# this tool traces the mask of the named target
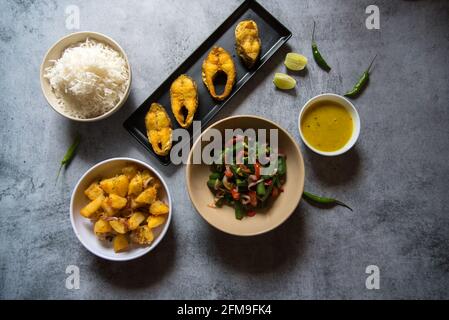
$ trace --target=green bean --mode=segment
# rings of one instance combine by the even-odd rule
[[[303,193],[303,197],[311,201],[322,204],[337,205],[339,205],[348,208],[349,210],[354,211],[349,206],[342,202],[338,200],[331,198],[323,197],[312,194],[308,192],[304,191]]]
[[[256,192],[258,196],[262,197],[264,196],[266,192],[265,188],[264,181],[258,183],[256,188]]]
[[[219,199],[215,202],[216,207],[217,206],[218,207],[222,207],[224,203],[225,199],[223,198],[221,198]]]
[[[286,162],[285,157],[279,157],[278,160],[278,171],[277,171],[280,176],[281,174],[281,176],[286,174]]]
[[[236,179],[236,183],[238,190],[238,192],[243,192],[248,190],[248,185],[247,181],[239,179]]]
[[[326,61],[322,56],[319,50],[318,49],[317,44],[315,40],[315,20],[313,25],[312,40],[312,48],[313,56],[317,64],[323,69],[328,72],[332,69],[331,68],[327,63]]]
[[[241,176],[240,175],[238,168],[239,168],[239,167],[235,165],[231,165],[230,168],[231,171],[235,177]]]
[[[75,152],[80,142],[80,136],[81,135],[77,134],[74,141],[68,149],[65,154],[63,158],[60,163],[60,165],[56,179],[57,180],[60,174],[62,167],[67,167],[74,157],[75,156]]]
[[[244,217],[245,213],[245,211],[242,204],[239,202],[235,202],[235,215],[236,219],[240,220]]]
[[[214,190],[215,188],[216,183],[217,179],[209,179],[207,183],[207,185],[210,189]]]
[[[228,204],[232,205],[233,201],[232,195],[228,192],[227,192],[224,194],[224,198],[223,198]]]
[[[221,177],[221,173],[217,172],[215,172],[209,175],[209,179],[214,179],[212,180],[220,179]]]
[[[268,190],[266,190],[265,194],[262,198],[261,196],[261,201],[264,202],[266,201],[271,194],[273,190],[275,181],[273,180],[271,185],[268,188]]]
[[[217,163],[213,163],[211,167],[213,172],[217,172],[220,173],[224,171],[224,165],[222,164]]]
[[[377,56],[377,53],[372,60],[368,68],[364,71],[362,75],[352,89],[344,94],[347,97],[354,98],[358,96],[363,90],[366,86],[369,80],[369,73],[371,69],[373,63]]]

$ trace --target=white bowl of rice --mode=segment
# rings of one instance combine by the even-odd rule
[[[131,70],[128,59],[123,49],[112,39],[102,34],[94,32],[78,32],[66,36],[57,41],[48,51],[45,56],[40,69],[40,80],[43,93],[51,107],[61,115],[72,120],[86,122],[101,120],[116,112],[125,102],[129,95],[131,83]]]

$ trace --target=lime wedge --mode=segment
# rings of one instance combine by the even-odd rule
[[[291,52],[286,55],[286,58],[284,63],[287,68],[294,71],[299,71],[304,69],[307,64],[308,61],[306,57],[302,55],[297,53]]]
[[[277,88],[284,90],[286,90],[293,89],[296,85],[296,80],[290,76],[286,74],[280,73],[275,73],[275,75],[273,81],[273,82]]]

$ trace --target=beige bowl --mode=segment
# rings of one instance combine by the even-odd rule
[[[113,158],[101,162],[95,165],[86,172],[79,180],[74,189],[71,197],[70,210],[70,218],[73,229],[77,237],[84,247],[92,253],[104,259],[115,261],[128,261],[139,257],[149,252],[155,248],[166,234],[171,220],[172,212],[172,202],[168,187],[159,173],[146,163],[132,158]],[[153,230],[154,234],[154,239],[151,244],[144,246],[139,246],[132,244],[130,249],[124,252],[115,253],[111,242],[99,240],[93,230],[94,224],[88,219],[81,216],[80,211],[89,201],[83,191],[93,182],[103,178],[108,178],[120,173],[122,168],[130,164],[134,164],[140,168],[149,170],[160,181],[162,186],[159,191],[159,199],[168,204],[170,209],[165,222]]]
[[[129,95],[131,86],[131,68],[127,57],[124,51],[117,42],[103,34],[95,32],[90,32],[86,31],[84,32],[78,32],[67,35],[59,40],[47,51],[40,68],[40,78],[41,88],[46,99],[50,106],[59,114],[71,120],[83,122],[90,122],[100,120],[108,117],[118,110],[123,106]],[[66,113],[59,104],[58,100],[53,91],[48,80],[44,76],[44,72],[46,68],[52,66],[51,61],[59,59],[62,55],[64,50],[72,45],[86,40],[86,38],[93,39],[106,44],[121,54],[125,60],[129,71],[129,79],[125,94],[115,107],[103,114],[94,118],[82,119],[76,118]]]
[[[186,171],[186,180],[188,192],[191,200],[198,213],[210,224],[221,231],[234,235],[245,236],[257,235],[270,231],[283,223],[294,211],[301,199],[304,185],[304,162],[298,146],[290,134],[275,123],[261,117],[240,115],[229,117],[215,123],[205,130],[195,142],[189,155]],[[220,208],[212,208],[208,206],[213,202],[214,196],[207,186],[208,177],[211,172],[208,164],[192,164],[193,152],[205,146],[208,142],[202,141],[202,137],[212,128],[218,129],[223,133],[225,129],[247,128],[262,129],[278,129],[279,147],[286,154],[287,170],[286,182],[283,186],[284,190],[270,206],[262,211],[258,210],[254,217],[246,217],[241,220],[235,218],[234,208],[226,205]]]

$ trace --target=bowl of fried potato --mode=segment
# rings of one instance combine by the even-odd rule
[[[116,261],[127,261],[140,257],[155,248],[167,232],[171,220],[172,210],[171,197],[167,186],[160,174],[149,165],[139,160],[128,158],[113,158],[98,163],[86,172],[80,179],[75,187],[71,197],[70,212],[71,223],[76,235],[85,248],[94,254],[104,259]]]

